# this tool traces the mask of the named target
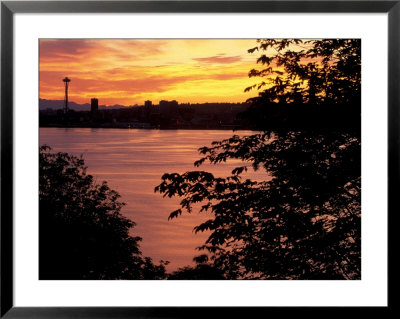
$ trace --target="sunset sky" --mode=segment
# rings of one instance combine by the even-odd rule
[[[60,100],[64,98],[63,78],[67,76],[71,79],[69,90],[69,100],[78,103],[90,103],[90,98],[97,97],[100,105],[143,105],[145,100],[152,100],[155,105],[161,100],[176,100],[180,103],[227,102],[244,102],[248,98],[258,94],[254,91],[244,93],[245,88],[258,82],[258,79],[248,77],[249,70],[256,67],[257,52],[251,54],[246,51],[256,45],[255,39],[165,39],[143,40],[117,39],[41,39],[39,43],[40,55],[40,98],[45,99]]]

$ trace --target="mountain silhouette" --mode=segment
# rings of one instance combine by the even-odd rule
[[[54,110],[63,109],[64,105],[64,100],[55,100],[39,99],[39,110],[53,109]],[[90,103],[79,104],[74,102],[69,101],[68,104],[68,108],[75,111],[90,111],[90,107],[91,107]],[[127,107],[125,106],[116,104],[111,106],[100,105],[98,109],[119,109]]]

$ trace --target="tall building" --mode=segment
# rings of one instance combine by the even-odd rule
[[[92,98],[91,101],[91,112],[93,113],[98,111],[98,99],[96,98]]]
[[[144,108],[142,113],[144,117],[144,120],[149,121],[151,112],[152,110],[152,101],[148,100],[146,100],[144,104]]]
[[[178,111],[178,102],[175,100],[171,101],[161,100],[159,103],[160,109],[160,113],[164,115],[175,115]]]

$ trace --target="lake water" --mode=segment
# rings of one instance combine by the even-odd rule
[[[233,168],[237,166],[238,162],[232,162],[215,165],[205,164],[198,168],[194,167],[193,162],[200,158],[197,149],[203,146],[208,146],[214,141],[230,137],[234,134],[242,135],[250,135],[255,132],[245,131],[233,132],[229,130],[162,130],[116,129],[66,128],[40,128],[40,145],[47,144],[55,151],[67,152],[78,156],[82,154],[89,173],[93,175],[98,183],[104,180],[121,195],[121,200],[127,204],[122,210],[122,214],[138,223],[131,234],[144,238],[140,245],[144,256],[152,257],[154,261],[165,260],[171,261],[166,270],[171,271],[186,265],[193,265],[192,258],[201,253],[194,249],[203,244],[210,233],[194,233],[193,228],[212,216],[194,211],[190,214],[184,213],[176,219],[168,221],[169,213],[178,208],[179,198],[163,198],[161,193],[154,193],[154,187],[160,184],[162,175],[166,172],[170,173],[175,172],[182,173],[189,170],[205,170],[222,177],[227,176]],[[248,176],[252,178],[266,178],[265,173],[259,172],[248,172]]]

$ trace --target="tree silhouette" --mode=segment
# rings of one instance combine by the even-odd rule
[[[360,105],[361,99],[361,41],[357,39],[331,39],[302,41],[298,39],[260,39],[257,46],[248,50],[248,52],[263,51],[257,62],[265,67],[259,70],[253,69],[249,72],[249,77],[262,77],[263,81],[245,89],[247,91],[256,88],[260,89],[267,85],[268,88],[259,93],[259,97],[249,99],[252,101],[294,103],[308,103],[313,104],[348,103]]]
[[[56,280],[69,279],[165,279],[165,262],[155,265],[150,258],[141,256],[141,252],[138,244],[141,238],[131,236],[129,232],[136,224],[121,215],[120,211],[124,204],[118,200],[120,195],[109,187],[105,181],[99,185],[95,183],[92,176],[87,174],[83,159],[64,153],[52,153],[49,146],[41,146],[39,155],[39,278]]]
[[[243,160],[243,165],[234,169],[231,175],[225,178],[218,178],[205,171],[164,174],[162,182],[155,190],[167,196],[181,196],[180,208],[170,214],[170,218],[178,217],[183,211],[191,212],[194,204],[201,203],[200,212],[211,212],[213,217],[207,221],[195,227],[195,232],[209,230],[211,234],[204,245],[198,248],[210,252],[213,266],[222,271],[226,279],[360,279],[361,251],[361,201],[360,84],[360,40],[315,40],[307,41],[282,39],[278,40],[258,40],[258,47],[248,50],[264,52],[257,61],[266,67],[261,70],[251,70],[248,76],[261,76],[264,80],[252,88],[266,88],[251,100],[252,106],[245,114],[261,132],[247,137],[234,136],[223,141],[213,142],[211,147],[202,147],[199,152],[204,156],[194,164],[199,167],[204,161],[217,164],[233,159]],[[242,178],[243,173],[250,168],[263,171],[265,177],[261,182]],[[338,121],[345,116],[347,121]]]

